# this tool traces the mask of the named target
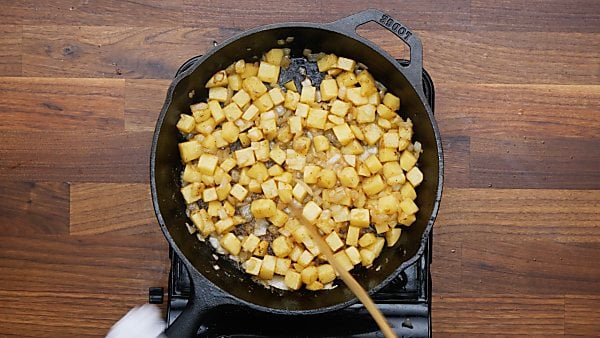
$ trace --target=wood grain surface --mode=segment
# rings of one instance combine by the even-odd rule
[[[329,22],[371,6],[382,9],[411,27],[423,39],[425,67],[434,79],[436,90],[436,116],[442,133],[446,164],[444,199],[434,231],[433,284],[433,329],[435,337],[600,336],[600,2],[593,0],[560,1],[474,0],[442,1],[310,1],[201,1],[183,0],[117,1],[0,1],[0,273],[0,337],[100,337],[132,307],[147,302],[147,287],[166,286],[169,266],[167,246],[152,211],[148,181],[148,165],[152,132],[171,78],[181,63],[239,32],[258,25],[287,21]],[[359,28],[359,33],[398,58],[406,54],[406,48],[390,34],[372,23]]]

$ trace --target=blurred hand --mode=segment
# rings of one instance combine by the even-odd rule
[[[136,307],[131,310],[113,326],[105,338],[164,338],[166,337],[163,332],[167,326],[162,318],[158,306],[148,304],[142,306]]]

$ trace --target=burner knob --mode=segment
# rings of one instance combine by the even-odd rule
[[[162,304],[163,302],[164,289],[161,287],[150,287],[149,290],[149,303],[152,304]]]

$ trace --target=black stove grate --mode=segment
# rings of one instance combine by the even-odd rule
[[[286,316],[260,313],[240,306],[227,306],[217,309],[207,316],[205,322],[198,331],[198,337],[233,337],[248,338],[271,337],[352,337],[356,338],[371,337],[384,337],[361,303],[332,313],[315,316]],[[399,337],[431,337],[431,285],[430,268],[432,253],[432,234],[430,234],[426,250],[420,259],[401,273],[399,277],[372,297]],[[171,249],[170,254],[172,264],[169,280],[167,315],[167,324],[171,324],[185,308],[191,292],[189,276],[183,264]],[[433,83],[428,73],[423,69],[423,83],[424,93],[433,111],[435,97]],[[185,63],[178,72],[186,69],[198,59],[194,58]]]

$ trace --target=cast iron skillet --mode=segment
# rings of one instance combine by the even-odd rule
[[[203,85],[214,73],[241,58],[252,61],[270,49],[278,46],[277,40],[294,37],[294,41],[284,46],[292,49],[292,55],[300,56],[304,48],[349,57],[368,65],[369,71],[393,93],[401,98],[401,116],[410,117],[414,123],[414,139],[422,142],[424,151],[418,162],[425,178],[417,190],[418,196],[416,202],[420,209],[415,223],[403,232],[399,242],[392,248],[386,248],[375,262],[381,269],[355,269],[354,275],[360,284],[371,293],[378,291],[396,277],[406,267],[415,262],[423,252],[437,213],[442,193],[443,161],[440,135],[430,107],[426,103],[422,85],[422,47],[419,38],[405,26],[381,11],[370,9],[328,24],[308,23],[285,23],[262,26],[242,33],[225,41],[204,55],[193,65],[176,77],[168,89],[167,96],[156,125],[152,146],[150,169],[153,205],[161,228],[170,245],[186,266],[192,279],[192,296],[185,310],[166,332],[170,337],[188,337],[194,335],[208,309],[225,304],[234,304],[269,313],[299,315],[308,315],[329,312],[351,305],[357,301],[351,291],[343,285],[331,290],[316,292],[305,291],[287,292],[272,291],[254,282],[232,263],[224,259],[214,260],[210,245],[189,234],[186,228],[185,204],[180,192],[180,176],[182,169],[177,143],[183,140],[175,126],[181,113],[189,113],[189,105],[207,97],[207,91]],[[401,66],[390,55],[356,33],[356,27],[371,21],[376,22],[393,33],[410,47],[410,62]],[[218,263],[220,270],[215,270],[213,266]]]

